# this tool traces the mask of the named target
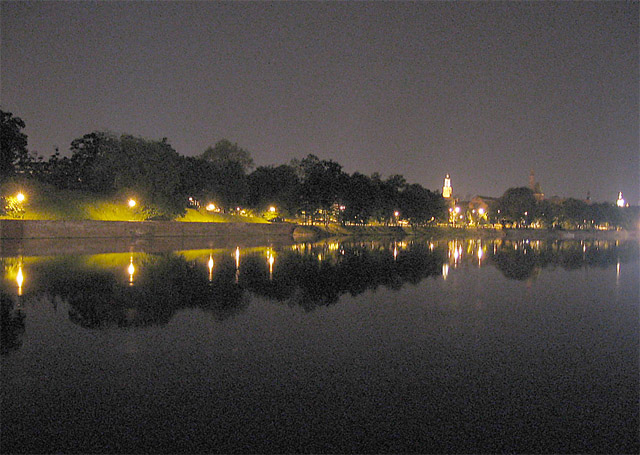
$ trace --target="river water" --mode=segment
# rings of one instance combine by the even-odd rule
[[[639,257],[637,242],[582,241],[416,240],[332,240],[316,243],[241,246],[231,243],[186,250],[151,252],[135,246],[112,253],[40,255],[17,248],[0,258],[2,268],[1,447],[3,452],[125,453],[138,452],[345,453],[564,452],[637,453],[639,449]]]

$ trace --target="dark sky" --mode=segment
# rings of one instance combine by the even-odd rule
[[[224,137],[251,151],[257,165],[282,164],[311,153],[341,163],[347,172],[399,174],[430,189],[440,189],[444,175],[450,172],[455,195],[501,195],[507,187],[527,185],[532,167],[546,195],[585,197],[589,190],[594,201],[614,200],[620,190],[631,203],[640,202],[639,75],[639,2],[329,2],[179,2],[1,2],[1,107],[25,119],[30,149],[48,157],[56,145],[66,152],[72,139],[92,131],[106,129],[156,139],[167,137],[179,154],[195,155]]]

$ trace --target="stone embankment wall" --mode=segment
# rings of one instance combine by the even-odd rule
[[[284,223],[216,223],[183,222],[161,221],[124,222],[116,221],[51,221],[29,220],[0,220],[0,239],[48,239],[71,238],[98,238],[185,237],[238,236],[260,236],[266,238],[287,236],[291,239],[296,225]]]

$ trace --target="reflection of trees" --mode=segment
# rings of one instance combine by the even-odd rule
[[[7,355],[11,352],[19,349],[23,342],[22,338],[25,331],[25,315],[19,310],[14,310],[14,302],[10,296],[0,291],[0,332],[1,336],[0,343],[0,355]]]
[[[216,274],[212,283],[208,282],[206,268],[202,265],[187,261],[183,257],[170,254],[148,257],[137,273],[134,287],[120,282],[109,272],[82,269],[78,267],[62,271],[55,267],[50,268],[42,278],[47,281],[46,292],[63,298],[70,304],[69,317],[74,323],[89,328],[102,328],[111,326],[128,327],[136,327],[167,323],[178,310],[191,307],[199,307],[212,314],[217,320],[222,320],[236,313],[244,306],[243,291],[234,282],[235,275],[233,267],[220,267]]]
[[[493,261],[496,267],[502,272],[504,276],[510,279],[520,280],[524,280],[532,276],[539,268],[538,260],[534,254],[527,254],[522,250],[516,250],[506,249],[497,252],[493,257]]]
[[[369,290],[374,290],[380,286],[396,289],[400,288],[404,282],[417,283],[426,277],[440,274],[444,257],[440,254],[432,253],[422,246],[417,245],[400,253],[395,260],[392,253],[387,249],[372,249],[364,246],[343,244],[340,251],[319,259],[315,253],[303,254],[289,253],[278,256],[278,265],[272,280],[268,279],[261,261],[245,260],[242,277],[242,283],[253,292],[279,301],[288,301],[309,310],[318,306],[335,303],[341,295],[348,293],[354,296]]]
[[[441,275],[444,261],[455,261],[456,266],[477,267],[493,263],[508,279],[525,280],[546,266],[557,266],[568,269],[583,267],[605,267],[634,260],[638,257],[638,245],[634,243],[560,241],[544,242],[482,241],[470,240],[465,249],[462,242],[454,244],[457,254],[448,258],[447,251],[437,242],[429,248],[427,244],[417,241],[397,243],[368,241],[307,245],[279,251],[244,253],[237,271],[234,257],[226,253],[217,259],[210,275],[206,262],[188,259],[176,254],[146,255],[136,261],[136,270],[132,285],[126,280],[123,267],[119,264],[120,276],[108,270],[92,267],[77,258],[66,257],[31,268],[29,272],[29,295],[43,295],[50,300],[60,298],[70,304],[69,317],[75,323],[87,328],[124,327],[138,327],[167,323],[178,310],[189,308],[199,308],[221,321],[247,308],[246,291],[308,310],[335,303],[344,294],[355,296],[382,286],[397,290],[405,283],[417,284],[426,277]],[[14,308],[12,298],[2,293],[2,349],[4,354],[20,346],[25,316]],[[273,254],[277,258],[270,273],[268,257]],[[478,250],[484,251],[481,261]]]
[[[618,262],[627,262],[638,257],[638,245],[634,242],[627,242],[617,245],[612,242],[604,242],[592,241],[588,242],[568,241],[537,242],[533,244],[521,241],[519,242],[505,242],[491,257],[492,262],[507,278],[521,280],[529,278],[542,268],[550,266],[558,266],[570,270],[585,267],[598,267],[603,268],[614,265]]]

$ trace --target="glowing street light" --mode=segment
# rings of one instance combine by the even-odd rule
[[[18,203],[21,203],[25,201],[26,197],[22,192],[20,192],[16,195],[16,199]]]
[[[485,211],[483,208],[479,208],[478,211],[479,215],[482,215],[480,216],[484,215]]]
[[[131,208],[135,207],[137,203],[134,199],[133,199],[132,198],[128,200],[128,206]]]
[[[275,206],[270,206],[269,208],[269,212],[274,213],[275,213],[277,209],[276,208]]]

